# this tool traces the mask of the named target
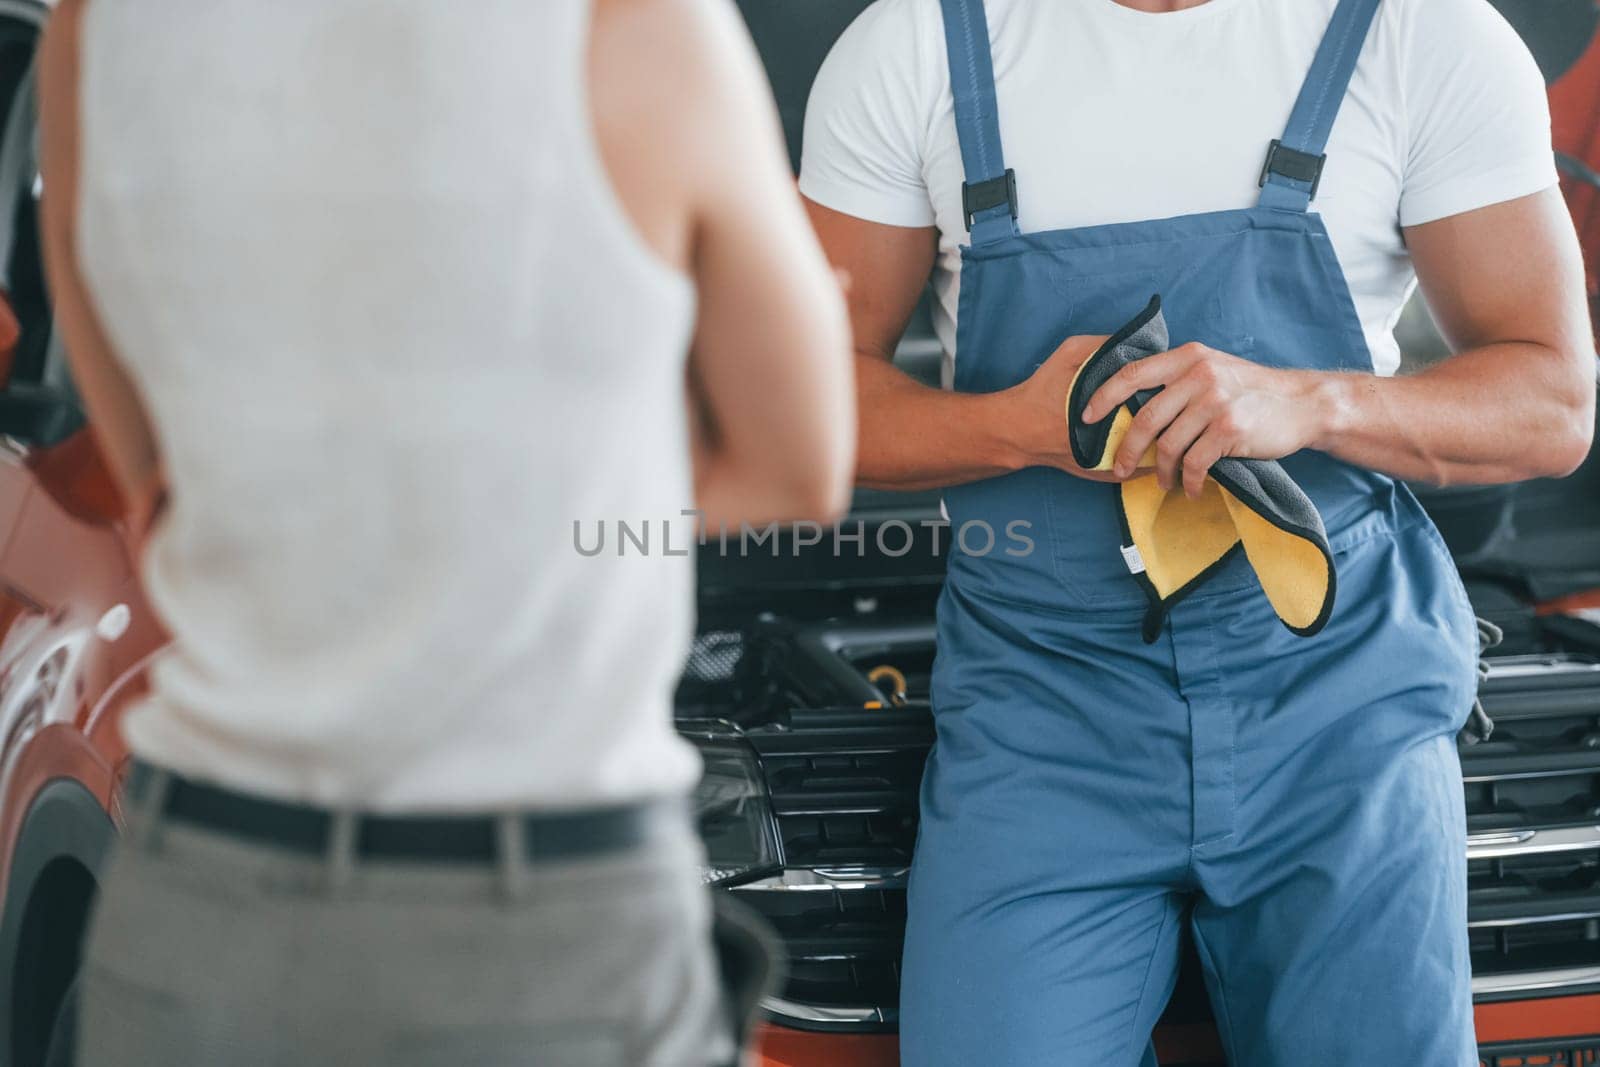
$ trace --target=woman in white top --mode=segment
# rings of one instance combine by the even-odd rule
[[[794,195],[766,85],[732,9],[688,0],[488,0],[468,6],[413,0],[261,4],[255,0],[63,0],[43,45],[45,228],[56,307],[92,424],[145,540],[143,579],[174,641],[124,732],[142,766],[129,797],[131,841],[114,864],[90,938],[84,982],[83,1063],[711,1063],[731,1057],[692,832],[680,808],[698,763],[672,729],[670,695],[692,627],[691,508],[715,523],[832,517],[846,500],[853,448],[847,328],[839,295]],[[656,528],[651,553],[579,553],[573,530],[623,520]]]

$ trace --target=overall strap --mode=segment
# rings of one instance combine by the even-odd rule
[[[983,0],[941,0],[956,126],[965,175],[963,186],[963,214],[974,246],[1018,234],[1015,174],[1005,167],[1001,145],[991,52]]]
[[[1262,170],[1260,206],[1304,212],[1315,195],[1325,160],[1324,149],[1380,0],[1339,0],[1280,139],[1271,141]]]

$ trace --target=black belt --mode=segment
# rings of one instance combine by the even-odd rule
[[[682,830],[687,824],[683,805],[663,801],[570,812],[537,814],[405,816],[353,814],[351,849],[358,858],[398,861],[406,860],[491,863],[501,857],[500,828],[509,817],[520,830],[523,859],[532,863],[597,856],[639,847]],[[135,764],[126,779],[130,806],[138,810],[150,787],[164,779],[164,796],[153,816],[309,854],[324,854],[329,850],[337,816],[327,809],[255,796],[200,783],[141,764]]]

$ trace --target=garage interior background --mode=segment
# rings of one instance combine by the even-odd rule
[[[787,985],[767,1002],[760,1061],[767,1067],[889,1067],[897,1062],[895,1024],[906,871],[916,827],[916,791],[931,734],[926,694],[942,565],[920,521],[938,516],[935,495],[858,493],[852,518],[864,523],[864,553],[836,555],[786,539],[746,557],[707,552],[700,561],[700,631],[676,701],[681,728],[707,756],[699,811],[712,862],[706,878],[758,908],[779,928],[790,960]],[[47,7],[41,0],[0,0],[0,283],[21,331],[0,395],[0,870],[0,1065],[44,1067],[52,1033],[71,1019],[83,921],[114,824],[108,814],[124,759],[115,727],[122,709],[141,691],[145,661],[165,641],[138,589],[114,494],[83,423],[59,347],[39,266],[31,57]],[[1478,1030],[1486,1066],[1600,1064],[1600,461],[1593,458],[1571,478],[1512,486],[1419,492],[1446,534],[1479,614],[1505,628],[1481,695],[1498,725],[1493,740],[1462,751],[1470,818],[1470,917]],[[1592,0],[1493,0],[1529,43],[1547,78],[1564,189],[1586,249],[1591,299],[1600,294],[1600,11]],[[866,0],[739,0],[774,87],[796,162],[806,92],[828,48]],[[1156,1036],[1165,1066],[1224,1062],[1192,959]],[[939,356],[924,308],[897,354],[902,367],[935,381]],[[1420,304],[1402,322],[1406,358],[1415,365],[1444,355]],[[876,530],[902,522],[921,540],[902,555],[876,551]]]

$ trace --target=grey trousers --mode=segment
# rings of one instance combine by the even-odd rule
[[[697,1067],[735,1063],[740,997],[724,988],[712,940],[712,902],[695,869],[702,848],[686,817],[680,834],[624,854],[542,865],[513,862],[461,867],[358,863],[346,847],[313,858],[191,827],[137,816],[105,879],[90,930],[81,988],[79,1063],[87,1067],[279,1067],[325,1064],[395,1067]]]

